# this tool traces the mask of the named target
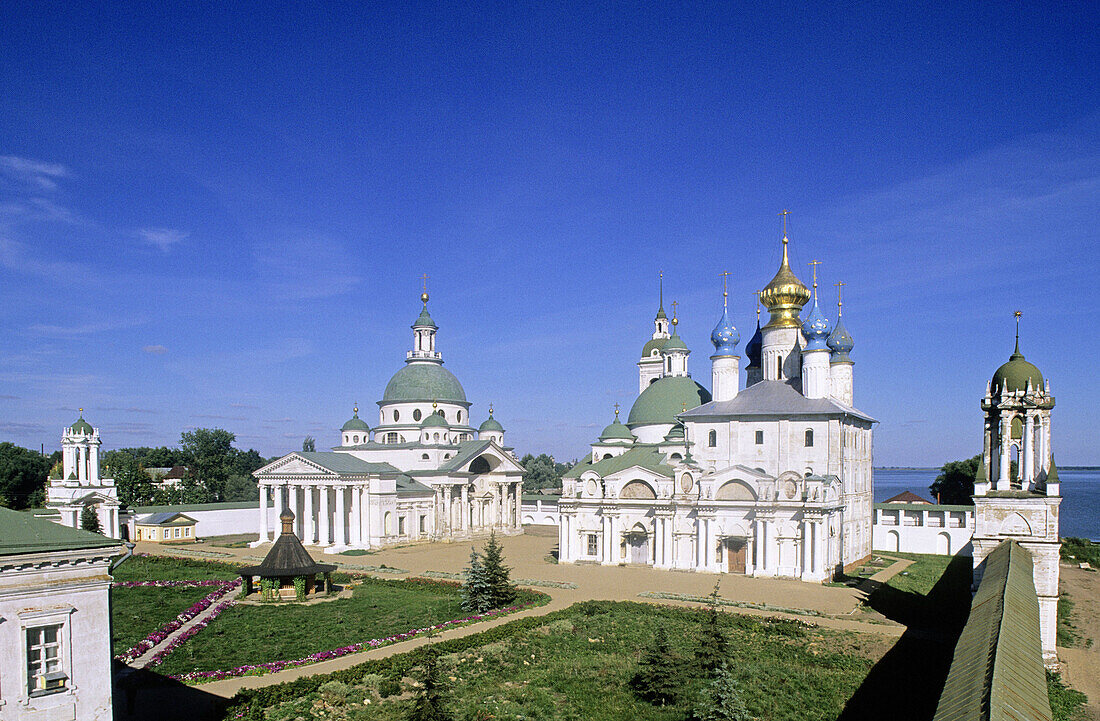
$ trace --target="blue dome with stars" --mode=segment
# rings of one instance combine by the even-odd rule
[[[728,310],[724,309],[721,317],[711,335],[711,340],[715,347],[715,353],[713,357],[726,356],[732,356],[736,354],[736,346],[740,340],[739,333],[728,317]]]
[[[806,351],[812,351],[829,350],[827,339],[829,335],[829,327],[828,322],[821,310],[815,295],[811,309],[802,324],[802,331],[807,340]]]
[[[759,318],[758,318],[756,330],[754,334],[748,342],[745,349],[747,358],[749,362],[747,367],[757,368],[761,368],[762,348],[762,336]]]
[[[831,362],[834,363],[852,362],[848,354],[854,346],[854,341],[839,317],[838,320],[827,340],[827,346],[832,352]]]

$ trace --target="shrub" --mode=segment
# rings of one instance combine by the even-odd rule
[[[631,679],[629,685],[638,697],[653,704],[663,706],[675,702],[679,695],[683,684],[682,662],[671,650],[666,630],[663,625],[657,627],[652,645],[645,652],[639,664],[639,669]]]
[[[293,578],[294,589],[295,587],[296,600],[303,601],[306,599],[306,578],[303,576],[297,576]]]
[[[400,694],[402,690],[401,684],[399,680],[394,678],[384,677],[378,686],[378,693],[382,698]]]
[[[470,556],[470,565],[465,571],[465,578],[461,587],[461,594],[462,598],[461,605],[462,609],[470,613],[483,613],[491,609],[492,591],[484,567],[476,550],[472,548]]]
[[[490,587],[490,608],[498,608],[506,606],[513,602],[516,597],[516,588],[510,579],[510,568],[503,563],[502,549],[496,539],[494,530],[491,534],[483,556],[484,571],[487,582]]]
[[[409,721],[451,721],[453,717],[448,708],[449,702],[447,691],[439,665],[438,653],[434,648],[430,648],[424,660],[419,677],[420,687],[408,716]]]
[[[330,705],[338,705],[346,702],[350,689],[346,683],[338,680],[333,680],[322,684],[318,689],[319,694],[324,701]]]
[[[699,645],[696,651],[697,668],[708,673],[713,673],[721,666],[725,659],[728,645],[728,640],[720,625],[719,610],[719,598],[718,594],[719,582],[717,582],[710,596],[711,600],[707,612],[706,620],[703,625]]]
[[[716,670],[711,683],[701,691],[699,700],[691,715],[691,721],[750,721],[751,717],[741,697],[741,689],[724,661]]]

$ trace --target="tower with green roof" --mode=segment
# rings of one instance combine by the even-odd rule
[[[663,307],[663,271],[659,275],[659,307],[654,319],[654,331],[651,337],[644,345],[641,353],[641,357],[637,364],[639,369],[639,393],[643,391],[653,382],[662,376],[665,363],[662,351],[665,344],[671,337],[669,330],[669,320]]]
[[[62,478],[49,480],[47,487],[46,505],[60,513],[61,524],[74,528],[80,528],[80,515],[87,507],[96,513],[103,532],[111,538],[120,538],[119,504],[114,479],[102,477],[99,455],[101,443],[99,431],[84,419],[81,407],[78,419],[63,429],[61,442],[62,450]]]

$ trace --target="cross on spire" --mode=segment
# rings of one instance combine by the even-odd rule
[[[757,289],[754,293],[756,300],[756,313],[758,321],[759,322],[761,311],[760,305],[761,301],[761,297],[762,291]]]
[[[788,242],[787,237],[787,217],[791,212],[785,209],[779,212],[783,219],[783,243],[785,244]]]
[[[727,306],[728,298],[728,277],[731,273],[728,271],[724,271],[720,274],[723,279],[723,298],[724,310]]]
[[[842,287],[847,284],[842,281],[839,281],[835,284],[838,290],[838,320],[842,315]]]
[[[429,297],[427,290],[427,282],[429,277],[426,273],[421,276],[422,286],[422,290],[421,299],[425,306],[428,301]]]
[[[663,270],[659,270],[659,309],[663,309]]]
[[[1022,315],[1022,311],[1021,310],[1014,311],[1014,315],[1016,323],[1016,342],[1015,346],[1016,348],[1015,352],[1019,354],[1019,329],[1020,319]]]
[[[677,310],[678,302],[674,300],[671,304],[673,311],[673,325],[676,325],[678,322]]]
[[[614,412],[616,420],[618,419],[620,412],[620,405],[617,401],[615,404],[614,402]]]

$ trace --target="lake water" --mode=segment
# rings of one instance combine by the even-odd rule
[[[1058,471],[1063,499],[1060,507],[1061,513],[1060,531],[1062,536],[1071,536],[1100,539],[1100,469],[1088,468],[1059,467]],[[938,474],[940,469],[876,469],[873,477],[874,501],[881,502],[906,490],[932,500],[928,488]]]

